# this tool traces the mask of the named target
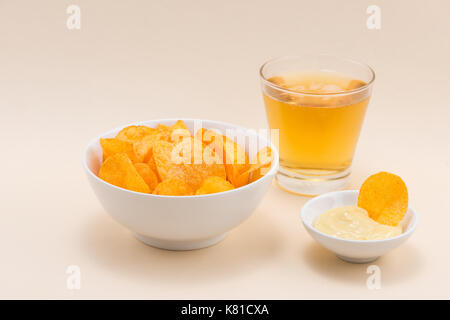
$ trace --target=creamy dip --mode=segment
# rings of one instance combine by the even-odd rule
[[[356,206],[341,206],[343,207],[334,208],[321,214],[315,223],[315,228],[319,231],[324,233],[330,235],[345,239],[358,240],[377,240],[391,238],[401,234],[402,230],[401,226],[390,226],[381,224],[370,218],[367,211]]]

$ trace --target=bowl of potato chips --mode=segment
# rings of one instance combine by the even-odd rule
[[[90,185],[106,212],[118,222],[133,232],[140,241],[155,247],[172,250],[189,250],[207,247],[216,243],[223,239],[228,231],[237,226],[251,215],[270,186],[278,167],[278,154],[271,142],[266,130],[256,131],[223,122],[193,119],[163,119],[129,124],[108,132],[90,142],[86,149],[84,157],[84,166]]]

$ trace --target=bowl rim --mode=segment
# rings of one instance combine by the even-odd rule
[[[146,125],[146,123],[153,122],[157,123],[162,122],[175,122],[179,120],[186,121],[197,121],[208,122],[212,124],[224,126],[230,126],[236,129],[246,131],[251,130],[245,127],[226,122],[206,119],[192,118],[164,118],[162,119],[156,119],[143,121],[139,121],[122,125],[103,133],[92,139],[90,141],[84,149],[82,162],[84,169],[87,173],[90,176],[96,180],[112,188],[136,195],[152,198],[158,198],[191,199],[206,198],[236,192],[246,189],[255,184],[260,183],[264,180],[270,177],[273,177],[278,169],[279,161],[279,156],[277,148],[273,144],[273,143],[264,137],[256,133],[257,139],[262,139],[273,150],[275,155],[274,160],[270,169],[263,177],[244,186],[230,190],[216,193],[201,195],[171,196],[173,195],[158,195],[147,193],[138,192],[122,188],[109,183],[101,179],[91,170],[87,164],[87,158],[88,152],[92,146],[105,136],[106,136],[122,129],[128,126]]]
[[[374,240],[359,240],[345,239],[330,235],[329,235],[318,230],[310,224],[305,221],[306,216],[305,212],[307,207],[316,201],[320,201],[329,196],[333,194],[343,194],[348,193],[355,194],[353,193],[359,194],[359,190],[340,190],[326,193],[309,200],[303,205],[300,211],[300,217],[304,226],[309,230],[331,240],[340,242],[344,243],[365,244],[372,244],[383,243],[397,240],[402,238],[406,238],[410,236],[415,230],[417,226],[418,222],[418,213],[411,207],[409,205],[407,210],[411,212],[413,221],[412,220],[413,224],[404,232],[397,236],[391,238]]]

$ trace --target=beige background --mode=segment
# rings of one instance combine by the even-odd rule
[[[450,2],[445,0],[425,1],[331,1],[90,1],[84,0],[24,1],[0,0],[0,129],[1,143],[0,298],[226,298],[450,298],[450,263],[449,236],[450,212],[449,83],[450,57],[449,26]],[[419,227],[409,242],[375,262],[382,269],[382,290],[371,291],[366,288],[366,265],[354,265],[343,262],[313,242],[300,223],[299,211],[307,198],[286,193],[273,186],[252,217],[230,233],[224,241],[211,248],[189,252],[168,252],[143,245],[105,213],[90,188],[81,166],[82,151],[89,140],[103,132],[128,122],[170,117],[188,117],[221,120],[255,128],[266,127],[257,71],[260,65],[270,57],[303,53],[328,52],[352,57],[370,64],[378,74],[374,92],[356,154],[350,188],[358,188],[367,176],[380,170],[395,172],[403,177],[409,187],[411,204],[420,214]],[[382,30],[367,30],[365,9],[373,3],[382,8]],[[66,267],[72,264],[81,266],[82,288],[78,291],[66,290]],[[79,4],[82,11],[81,30],[69,31],[66,26],[68,4]]]

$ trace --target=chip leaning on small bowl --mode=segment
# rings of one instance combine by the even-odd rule
[[[417,226],[417,214],[412,208],[408,207],[408,192],[405,184],[401,178],[388,172],[381,172],[371,176],[364,182],[359,191],[355,190],[340,191],[328,193],[315,198],[307,202],[301,211],[301,219],[309,234],[322,245],[335,253],[344,260],[356,263],[366,263],[374,260],[407,240]]]
[[[256,207],[271,184],[271,180],[278,167],[278,153],[267,139],[253,131],[237,126],[220,122],[191,119],[164,119],[131,124],[111,131],[100,136],[89,144],[85,154],[84,165],[90,184],[105,209],[114,219],[134,232],[141,241],[156,247],[175,250],[186,250],[200,248],[214,244],[223,238],[226,232],[247,218]],[[223,134],[232,131],[235,135],[234,139]]]

